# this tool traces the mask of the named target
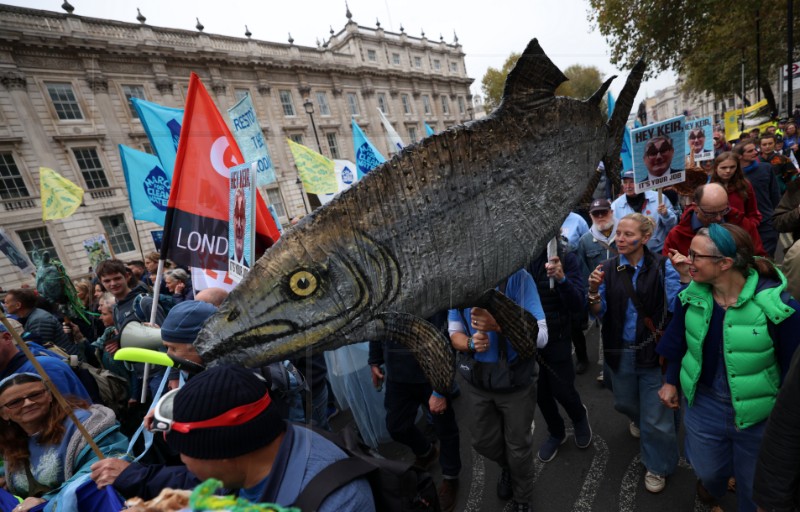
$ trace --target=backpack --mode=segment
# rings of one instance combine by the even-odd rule
[[[404,512],[408,511],[431,512],[440,512],[437,489],[430,474],[410,463],[380,458],[370,454],[370,450],[358,437],[351,427],[347,427],[341,432],[336,434],[302,424],[293,425],[309,428],[333,443],[346,453],[349,457],[337,461],[326,467],[311,479],[292,505],[306,512],[316,511],[327,497],[339,488],[356,479],[363,477],[368,479],[375,502],[375,509],[382,512]]]
[[[85,362],[80,362],[76,356],[70,356],[67,362],[88,392],[93,402],[102,404],[113,410],[118,417],[121,411],[125,408],[130,397],[129,384],[126,379],[108,370],[95,367]]]
[[[144,298],[148,298],[152,300],[152,296],[148,294],[142,293],[134,298],[133,307],[134,316],[142,323],[150,321],[151,309],[142,306],[142,301]],[[172,308],[176,305],[174,297],[167,295],[159,294],[158,299],[158,304],[161,308],[165,317]]]

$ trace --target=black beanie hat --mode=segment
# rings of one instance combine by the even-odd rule
[[[173,411],[173,421],[185,423],[211,419],[237,407],[256,402],[264,397],[268,391],[265,381],[251,370],[237,366],[221,365],[206,370],[189,380],[175,396]],[[167,443],[180,453],[198,459],[213,460],[237,457],[252,452],[269,444],[286,428],[273,403],[269,403],[265,410],[242,425],[194,429],[186,434],[173,430],[166,434]]]

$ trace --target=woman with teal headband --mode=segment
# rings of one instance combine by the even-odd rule
[[[752,496],[754,471],[766,422],[800,339],[800,305],[786,293],[786,280],[769,260],[754,257],[754,245],[745,230],[730,224],[713,224],[700,230],[691,242],[688,257],[680,262],[673,261],[683,273],[688,272],[693,281],[679,294],[674,306],[674,315],[656,351],[668,361],[665,381],[658,395],[666,407],[677,409],[680,403],[678,385],[683,393],[686,455],[698,477],[698,495],[705,501],[712,501],[726,494],[728,478],[735,475],[739,511],[756,511]]]
[[[24,512],[45,503],[43,510],[77,510],[75,488],[89,478],[91,465],[98,459],[69,417],[67,411],[58,404],[38,374],[18,373],[3,379],[0,383],[0,449],[5,467],[5,483],[8,491],[24,500],[13,508],[13,512]],[[113,411],[101,405],[90,405],[83,400],[67,396],[66,400],[78,419],[86,428],[104,454],[118,456],[126,452],[128,441],[121,433]],[[8,498],[6,494],[0,497],[4,502]]]

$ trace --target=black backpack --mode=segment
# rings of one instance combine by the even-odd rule
[[[349,456],[326,467],[311,479],[292,505],[305,512],[315,512],[330,494],[353,480],[363,477],[368,479],[375,502],[376,510],[383,512],[405,512],[409,511],[440,512],[436,486],[430,474],[410,463],[397,461],[376,457],[370,454],[369,447],[359,440],[357,435],[350,426],[337,434],[310,427],[314,431],[335,444]]]

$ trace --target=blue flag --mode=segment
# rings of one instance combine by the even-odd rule
[[[430,136],[434,134],[435,133],[433,129],[426,123],[428,122],[424,122],[424,126],[426,131],[426,136]]]
[[[369,140],[354,120],[351,120],[353,133],[354,147],[356,158],[356,166],[359,173],[359,177],[364,175],[387,160],[385,159]]]
[[[183,110],[164,106],[136,98],[130,98],[138,114],[148,138],[162,165],[162,169],[169,172],[171,176],[175,163],[181,126],[183,122]]]
[[[631,141],[630,130],[626,124],[624,131],[620,155],[622,162],[622,171],[633,170],[633,165],[632,155],[630,147]],[[607,92],[608,118],[611,119],[615,106],[615,100],[611,92]]]
[[[148,221],[164,226],[172,176],[172,169],[165,171],[162,167],[158,157],[119,144],[119,149],[130,202],[134,219]]]

